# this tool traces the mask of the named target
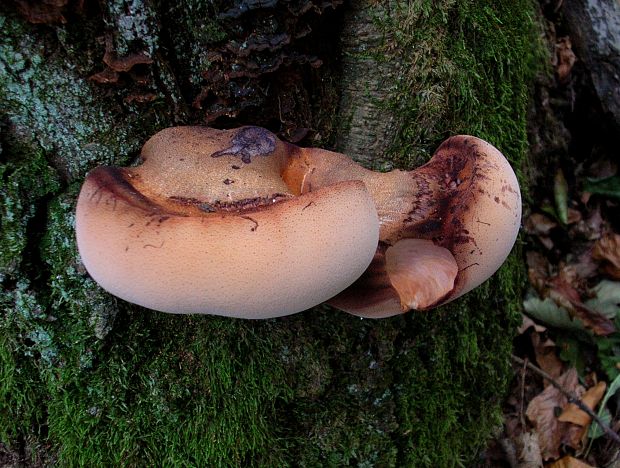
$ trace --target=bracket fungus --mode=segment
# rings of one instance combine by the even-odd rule
[[[513,246],[520,225],[521,201],[516,177],[505,158],[491,145],[475,137],[459,136],[446,140],[427,164],[415,170],[378,173],[365,169],[342,154],[284,143],[269,131],[256,126],[224,131],[203,127],[173,127],[157,133],[143,146],[141,166],[127,168],[99,167],[89,173],[79,195],[76,212],[76,233],[78,248],[87,271],[104,289],[123,299],[156,310],[175,313],[201,313],[250,318],[268,318],[296,313],[326,301],[335,307],[363,317],[386,317],[414,309],[424,310],[455,299],[483,282],[499,268]]]
[[[380,239],[372,264],[353,285],[328,302],[333,306],[359,316],[379,318],[399,314],[412,308],[422,310],[441,305],[457,298],[484,282],[503,264],[516,240],[521,222],[521,196],[516,175],[500,151],[484,140],[472,136],[460,135],[451,137],[442,143],[428,163],[411,171],[396,170],[386,173],[378,173],[365,169],[341,154],[317,149],[300,149],[289,165],[291,172],[303,173],[303,185],[309,189],[351,179],[363,181],[373,197],[380,221]]]

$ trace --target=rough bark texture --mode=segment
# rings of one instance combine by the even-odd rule
[[[426,160],[440,141],[453,133],[470,133],[488,139],[505,153],[518,171],[526,155],[525,114],[533,64],[532,5],[527,1],[440,1],[355,3],[298,1],[170,2],[123,0],[108,2],[41,2],[20,0],[0,6],[0,440],[10,459],[57,461],[67,465],[326,466],[393,466],[470,464],[496,421],[509,374],[508,356],[519,309],[523,273],[517,252],[490,282],[457,302],[439,310],[380,321],[361,320],[325,307],[282,319],[254,322],[205,316],[174,316],[144,310],[108,296],[86,275],[76,251],[73,230],[75,197],[86,172],[101,164],[125,165],[134,162],[144,141],[158,130],[175,124],[264,125],[288,140],[330,148],[341,133],[340,147],[356,152],[368,166],[409,168]],[[355,42],[356,23],[370,31]]]
[[[399,63],[395,61],[385,60],[384,56],[374,53],[385,41],[384,33],[376,20],[377,15],[388,15],[391,8],[390,1],[379,4],[366,0],[352,3],[345,13],[340,39],[342,59],[341,63],[342,71],[341,92],[339,113],[340,119],[337,138],[337,150],[346,154],[368,167],[385,167],[389,160],[387,153],[397,131],[397,116],[385,106],[384,102],[394,90],[386,83],[394,83],[399,71]]]
[[[568,0],[563,7],[563,11],[571,37],[572,43],[579,59],[583,61],[590,75],[604,111],[612,115],[617,127],[620,128],[620,3],[616,0]]]

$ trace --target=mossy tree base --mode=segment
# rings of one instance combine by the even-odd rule
[[[67,25],[31,25],[7,5],[0,14],[1,196],[0,240],[0,442],[72,465],[317,466],[439,466],[471,462],[499,417],[499,405],[509,377],[510,338],[517,322],[523,276],[518,248],[494,278],[461,300],[439,310],[378,321],[364,320],[324,307],[280,319],[254,322],[206,316],[175,316],[152,312],[119,301],[106,294],[86,275],[76,251],[73,230],[75,198],[84,174],[98,164],[130,164],[144,141],[157,130],[178,123],[204,123],[204,115],[190,105],[200,93],[201,72],[211,65],[205,49],[226,40],[228,18],[217,20],[216,12],[186,0],[173,11],[153,2],[112,2],[107,11],[88,11],[81,17],[66,13]],[[518,168],[526,154],[525,118],[533,48],[533,7],[528,1],[391,2],[388,9],[365,5],[383,39],[372,44],[373,60],[399,60],[399,73],[377,108],[395,117],[393,150],[381,156],[381,166],[408,167],[425,159],[442,139],[453,133],[473,133],[495,143]],[[95,37],[112,37],[117,55],[135,53],[136,46],[151,57],[149,89],[136,98],[137,81],[107,87],[86,78],[101,71],[106,44]],[[314,74],[302,96],[318,96],[336,108],[337,52],[325,59],[324,86],[307,59],[289,65],[300,74]],[[338,125],[319,109],[307,109],[322,146],[333,140]],[[240,117],[221,124],[255,124]],[[182,38],[196,47],[175,48]],[[246,106],[239,116],[252,117]],[[269,17],[269,8],[256,14]]]

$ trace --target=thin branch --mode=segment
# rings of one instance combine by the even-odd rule
[[[511,355],[512,359],[519,364],[525,366],[545,379],[558,390],[567,397],[569,403],[573,403],[592,418],[599,426],[607,436],[619,445],[620,445],[620,436],[615,432],[603,421],[586,405],[573,393],[561,386],[554,378],[544,371],[530,362],[527,362],[520,358],[514,355]]]
[[[521,427],[523,431],[526,431],[526,427],[524,411],[525,391],[525,383],[526,365],[526,361],[524,361],[521,372],[521,387],[520,410],[520,417]]]

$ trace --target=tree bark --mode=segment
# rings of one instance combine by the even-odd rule
[[[399,72],[398,62],[387,60],[383,57],[372,53],[385,42],[384,33],[374,19],[374,15],[386,15],[392,6],[389,1],[379,5],[371,1],[360,1],[352,4],[345,14],[340,39],[342,50],[342,80],[339,110],[340,124],[338,128],[337,149],[368,167],[382,167],[389,160],[388,153],[389,147],[395,138],[398,125],[397,116],[388,110],[384,104],[393,90],[385,83],[392,82]]]

